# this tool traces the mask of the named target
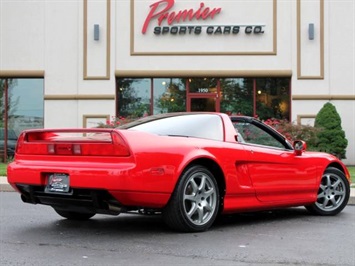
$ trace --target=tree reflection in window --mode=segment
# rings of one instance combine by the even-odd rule
[[[289,119],[290,111],[290,78],[257,78],[256,81],[256,101],[257,105],[256,107],[259,118],[263,120],[270,118],[285,119]]]
[[[5,78],[0,80],[0,127],[2,134],[0,141],[0,161],[7,161],[7,159],[13,156],[15,148],[17,136],[23,130],[35,128],[43,128],[44,124],[44,101],[43,97],[44,91],[44,82],[43,78]],[[7,99],[4,98],[6,97],[5,88],[7,93]],[[7,134],[5,134],[5,128],[7,128]],[[7,149],[4,149],[6,143]]]
[[[189,88],[189,92],[192,93],[202,93],[200,94],[207,93],[217,93],[217,85],[218,79],[216,78],[189,78],[188,80]]]
[[[270,118],[283,119],[290,119],[290,78],[198,78],[195,77],[191,78],[123,78],[117,79],[117,110],[116,115],[125,117],[136,118],[152,114],[186,111],[187,98],[187,94],[191,96],[191,110],[209,111],[213,111],[250,116],[257,116],[262,120],[266,120]],[[211,106],[207,104],[210,99],[216,101],[220,100],[220,104],[213,103]],[[212,98],[215,92],[216,97]],[[219,110],[214,110],[219,106]]]
[[[8,125],[9,127],[13,127],[13,125],[9,125],[9,122],[13,124],[13,120],[18,116],[14,113],[16,112],[19,100],[19,96],[18,96],[14,98],[13,95],[13,87],[17,85],[17,80],[15,79],[6,79],[7,81],[8,95],[7,103],[8,101],[7,111],[8,121]],[[4,128],[5,107],[5,79],[0,79],[0,116],[0,128]]]
[[[117,79],[117,115],[125,117],[133,118],[137,118],[145,116],[150,114],[150,96],[151,86],[150,79],[123,78],[125,79]]]
[[[253,116],[253,79],[247,78],[225,78],[220,80],[221,94],[221,112],[251,116]]]
[[[153,78],[154,96],[154,114],[162,113],[177,112],[181,112],[186,111],[186,89],[185,85],[186,83],[186,79],[170,78]]]

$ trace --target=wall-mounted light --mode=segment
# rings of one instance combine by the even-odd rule
[[[309,40],[314,40],[314,23],[309,23],[308,28],[308,36]]]
[[[99,24],[94,24],[94,40],[97,41],[99,40],[99,37],[100,33],[99,35],[100,31]]]

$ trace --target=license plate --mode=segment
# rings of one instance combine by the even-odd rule
[[[47,180],[47,184],[45,190],[45,192],[52,193],[68,193],[69,191],[69,175],[60,173],[56,173],[48,175]]]

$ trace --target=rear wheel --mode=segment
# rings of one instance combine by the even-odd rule
[[[213,223],[217,216],[220,204],[220,198],[218,186],[214,176],[207,168],[199,165],[194,165],[185,170],[180,179],[163,214],[164,221],[172,229],[185,232],[198,232],[207,230]]]
[[[54,209],[59,215],[70,220],[87,220],[94,216],[96,214],[94,213],[84,213],[76,212],[66,211],[55,209]]]
[[[332,167],[327,168],[322,177],[318,191],[316,203],[305,207],[313,214],[327,216],[332,215],[336,215],[344,209],[348,202],[350,194],[350,186],[348,181],[343,173],[339,170]]]

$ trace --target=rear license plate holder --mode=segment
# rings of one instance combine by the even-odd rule
[[[47,184],[45,188],[45,192],[48,193],[61,193],[68,194],[70,191],[70,181],[69,176],[68,174],[60,173],[52,173],[47,176]]]

